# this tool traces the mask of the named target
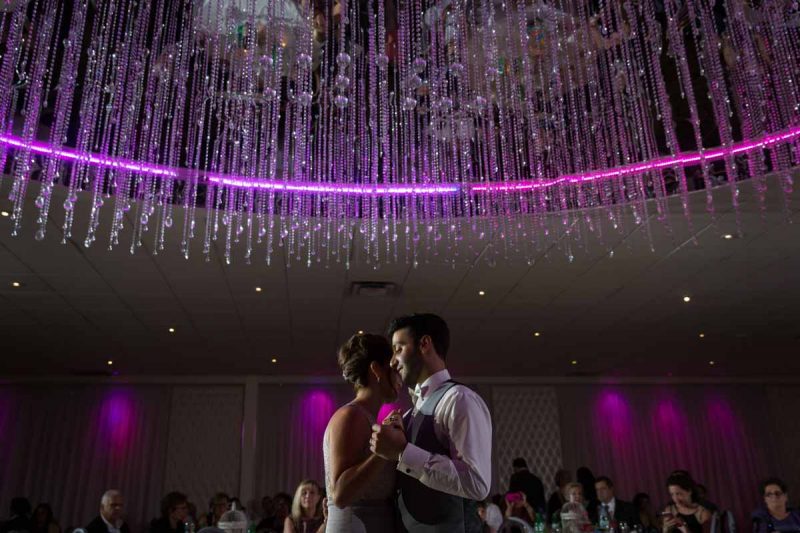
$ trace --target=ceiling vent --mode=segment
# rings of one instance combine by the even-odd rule
[[[395,283],[374,281],[357,281],[350,284],[350,295],[362,297],[387,297],[394,296],[397,292],[397,286]]]

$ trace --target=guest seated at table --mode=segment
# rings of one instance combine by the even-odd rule
[[[571,472],[567,470],[561,469],[555,475],[554,484],[557,488],[551,495],[547,504],[547,517],[548,521],[559,520],[558,514],[559,514],[561,508],[566,501],[565,490],[566,487],[572,480]]]
[[[696,491],[697,499],[698,503],[708,510],[712,513],[719,511],[719,506],[707,499],[708,491],[705,485],[697,483],[696,486]]]
[[[800,531],[800,512],[788,508],[788,487],[780,478],[773,477],[768,479],[761,484],[761,493],[765,504],[752,513],[754,533],[782,532],[795,532]]]
[[[583,489],[583,498],[587,509],[593,508],[596,504],[597,500],[597,496],[595,488],[595,477],[589,468],[584,466],[577,469],[576,474],[576,481],[582,485]]]
[[[695,501],[713,514],[719,510],[719,506],[707,500],[707,488],[703,485],[694,480],[695,486],[694,493]],[[691,479],[694,479],[690,473],[686,470],[678,469],[680,470],[675,470],[669,475],[680,475],[685,476]]]
[[[638,510],[639,522],[642,526],[644,533],[656,533],[661,530],[661,525],[660,521],[656,516],[653,510],[650,498],[647,493],[637,493],[633,500],[633,505]]]
[[[697,502],[696,486],[693,480],[684,473],[672,473],[666,482],[671,501],[662,514],[663,518],[662,529],[663,533],[673,532],[690,533],[703,533],[704,527],[711,519],[712,513]]]
[[[525,493],[520,491],[521,492],[509,492],[506,496],[507,505],[505,513],[505,518],[515,518],[523,521],[531,525],[535,523],[536,519],[536,515],[535,511],[528,501]]]
[[[591,523],[586,509],[582,484],[577,482],[571,482],[565,488],[566,502],[558,516],[565,533],[576,532],[591,530]],[[574,503],[580,504],[578,508],[571,504]]]
[[[32,517],[32,522],[31,533],[60,533],[61,529],[54,517],[53,511],[50,505],[46,503],[40,503],[33,512]]]
[[[120,491],[111,489],[105,492],[101,498],[100,514],[91,521],[85,528],[88,533],[130,533],[129,526],[124,521],[124,500]]]
[[[488,499],[478,503],[478,514],[481,520],[482,526],[482,533],[497,533],[502,525],[503,523],[503,515],[499,507]]]
[[[595,487],[598,498],[598,518],[601,510],[604,510],[610,522],[617,524],[626,523],[630,528],[640,523],[638,511],[631,502],[624,501],[616,498],[615,493],[614,485],[611,479],[606,476],[599,476],[595,482]]]
[[[275,518],[275,504],[273,498],[267,495],[263,497],[261,501],[262,511],[262,518],[258,523],[256,529],[257,533],[263,533],[272,530]]]
[[[208,526],[212,527],[216,527],[222,515],[230,509],[230,497],[225,492],[218,492],[213,496],[209,502],[209,512],[202,517],[200,521],[200,527],[204,527]]]
[[[322,489],[318,482],[311,480],[304,480],[298,485],[292,503],[291,514],[285,519],[283,533],[311,533],[319,531],[324,532],[325,529],[323,523],[324,519],[322,511]]]
[[[161,506],[161,517],[152,521],[149,529],[149,533],[184,533],[184,523],[188,515],[189,510],[187,496],[179,492],[171,492],[162,499]]]
[[[273,499],[275,507],[275,522],[276,524],[275,531],[282,531],[284,526],[285,520],[291,513],[292,500],[292,496],[285,492],[280,492],[275,495]]]

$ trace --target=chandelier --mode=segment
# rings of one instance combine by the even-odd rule
[[[35,217],[35,240],[47,239],[48,223],[62,225],[57,237],[135,250],[149,241],[155,253],[172,244],[188,258],[193,240],[201,241],[207,257],[218,241],[226,260],[274,261],[280,247],[286,260],[327,264],[360,258],[373,264],[425,261],[434,254],[452,261],[475,259],[456,254],[462,241],[523,250],[525,258],[563,238],[582,241],[605,225],[641,224],[652,215],[668,225],[668,198],[678,196],[689,219],[689,193],[702,191],[713,214],[713,196],[723,194],[736,207],[740,181],[750,179],[763,203],[767,173],[777,174],[788,198],[792,172],[800,159],[800,8],[795,0],[79,0],[0,0],[0,187],[12,203],[12,234],[21,234],[23,217]]]

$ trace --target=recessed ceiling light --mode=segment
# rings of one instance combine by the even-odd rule
[[[704,333],[700,333],[699,335],[699,339],[700,337],[701,339],[705,337],[705,334]]]
[[[171,333],[175,333],[175,331],[176,331],[174,327],[170,327],[168,331]]]
[[[21,287],[22,285],[21,283],[17,281],[14,281],[11,283],[12,287],[17,288]]]
[[[578,364],[578,361],[577,360],[573,360],[572,359],[571,364],[574,366]]]
[[[481,290],[478,292],[479,296],[483,296],[485,295],[485,291]]]
[[[108,367],[109,366],[113,365],[113,360],[108,360],[107,363]]]
[[[712,366],[714,366],[716,364],[715,361],[711,360],[710,362],[709,360],[709,365]]]
[[[272,358],[271,361],[273,363],[277,363],[277,358]]]
[[[691,297],[687,295],[683,297],[683,301],[686,303],[689,303],[691,301]]]
[[[541,335],[541,333],[537,331],[538,332],[534,332],[534,336],[536,337],[540,337]]]
[[[258,286],[256,288],[255,286],[255,291],[258,292],[262,292],[262,288]]]
[[[11,214],[7,211],[0,211],[0,216],[5,217],[9,217],[10,215]]]
[[[735,237],[731,234],[724,234],[723,237],[724,239],[729,240],[733,239]]]
[[[364,333],[364,331],[362,330],[358,330],[358,332],[356,332],[360,335],[363,335]]]

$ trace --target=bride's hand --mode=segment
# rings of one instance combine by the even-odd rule
[[[395,409],[390,412],[382,421],[382,425],[387,426],[394,426],[403,429],[402,422],[402,415],[400,409]]]

